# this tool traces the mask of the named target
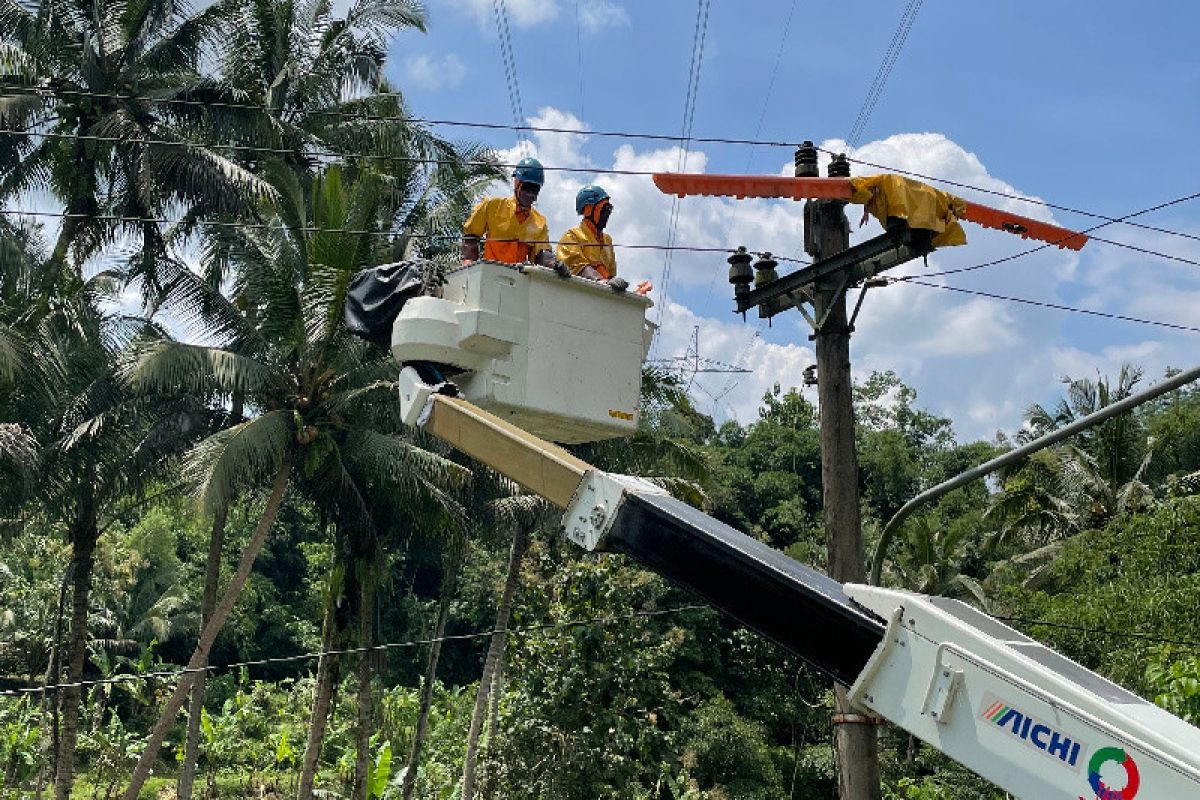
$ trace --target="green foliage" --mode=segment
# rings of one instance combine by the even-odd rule
[[[1190,656],[1166,663],[1160,662],[1153,662],[1146,667],[1146,680],[1155,703],[1161,707],[1195,725],[1200,721],[1200,657]]]
[[[0,698],[0,789],[19,789],[34,777],[42,762],[40,750],[41,728],[37,705],[31,695],[19,698]]]
[[[1148,697],[1165,691],[1165,684],[1151,682],[1147,673],[1146,642],[1124,636],[1125,631],[1186,641],[1200,640],[1200,621],[1195,613],[1195,598],[1200,590],[1200,497],[1168,500],[1149,514],[1117,518],[1101,530],[1084,532],[1067,542],[1049,569],[1044,587],[1036,591],[1023,590],[1020,584],[1005,586],[1002,593],[1018,618],[1044,620],[1063,627],[1033,627],[1030,632],[1071,657]],[[1177,646],[1165,645],[1154,660],[1165,667],[1182,654]]]
[[[678,723],[680,696],[670,682],[669,665],[685,633],[634,619],[621,624],[566,627],[547,631],[544,635],[520,636],[510,646],[510,679],[501,712],[502,735],[486,766],[486,783],[511,787],[514,799],[574,796],[637,797],[638,787],[652,786],[659,776],[658,765],[668,757],[669,729]],[[658,580],[620,565],[616,560],[587,558],[547,575],[548,583],[561,589],[530,600],[535,608],[544,607],[552,623],[616,614],[643,607],[662,591]]]
[[[741,717],[726,698],[716,696],[697,707],[687,718],[681,732],[682,760],[700,787],[711,791],[712,795],[749,800],[775,798],[783,795],[784,791],[778,756],[773,752],[762,725]]]

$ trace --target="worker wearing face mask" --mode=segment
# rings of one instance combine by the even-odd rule
[[[617,276],[617,265],[611,237],[605,230],[613,209],[609,194],[601,187],[589,184],[579,191],[576,198],[576,210],[582,217],[580,224],[564,233],[559,242],[556,252],[557,260],[567,266],[573,275],[599,281],[607,281],[611,287],[618,291],[624,291],[629,283],[623,278]],[[646,294],[653,287],[647,280],[637,286],[635,291],[640,294]]]
[[[512,196],[486,198],[476,205],[465,224],[461,253],[464,263],[470,263],[480,258],[512,264],[530,262],[544,266],[554,266],[546,218],[532,207],[545,180],[544,168],[536,158],[524,158],[517,164],[513,174],[513,192]]]

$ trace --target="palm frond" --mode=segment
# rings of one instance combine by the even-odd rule
[[[419,493],[428,486],[455,488],[463,486],[471,477],[470,470],[438,454],[420,447],[400,436],[387,435],[367,428],[355,428],[348,432],[343,450],[344,457],[353,462],[357,471],[374,477],[376,481],[388,484],[411,493]]]
[[[256,359],[223,349],[186,344],[169,340],[151,340],[140,343],[132,348],[129,356],[120,369],[120,377],[136,390],[144,392],[187,392],[204,395],[216,390],[228,394],[236,393],[252,395],[282,383],[282,377],[270,366]]]
[[[488,508],[494,518],[508,526],[523,528],[529,530],[548,521],[556,515],[556,507],[537,495],[522,493],[494,499],[488,503]]]
[[[182,476],[188,482],[207,513],[215,513],[217,509],[227,508],[239,494],[260,484],[276,473],[288,456],[292,434],[292,416],[290,411],[275,410],[202,439],[186,456]]]
[[[15,468],[20,473],[30,473],[35,468],[39,460],[39,444],[35,436],[19,423],[3,422],[0,426],[0,462]]]

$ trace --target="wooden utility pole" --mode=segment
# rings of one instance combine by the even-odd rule
[[[865,554],[861,533],[852,381],[849,347],[852,328],[847,317],[846,274],[833,274],[817,282],[812,295],[820,419],[822,486],[829,575],[840,582],[866,582]],[[847,687],[837,684],[835,688],[836,709],[834,719],[835,742],[839,760],[839,800],[879,800],[881,796],[876,721],[857,712],[846,699]],[[845,251],[849,246],[849,225],[844,212],[845,203],[837,200],[808,200],[805,205],[805,251],[818,262]],[[807,141],[796,154],[796,177],[816,177],[816,150]],[[849,163],[844,156],[833,159],[829,168],[829,177],[849,176]]]

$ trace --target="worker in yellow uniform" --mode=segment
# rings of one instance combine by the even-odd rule
[[[544,266],[554,266],[554,259],[550,249],[548,227],[545,217],[532,207],[545,180],[544,168],[538,160],[526,157],[517,164],[513,174],[513,196],[486,198],[476,205],[464,226],[461,254],[465,264],[481,258],[480,241],[483,236],[482,258],[512,264],[519,264],[527,261]]]
[[[576,211],[583,216],[580,224],[566,232],[559,241],[556,253],[557,261],[566,265],[573,275],[600,281],[607,281],[614,290],[623,291],[628,287],[628,282],[617,276],[617,265],[611,236],[604,231],[613,209],[610,197],[602,187],[588,184],[579,191],[576,198]],[[645,294],[653,288],[649,281],[643,281],[634,290],[639,294]]]

